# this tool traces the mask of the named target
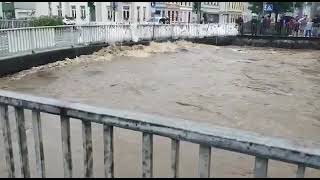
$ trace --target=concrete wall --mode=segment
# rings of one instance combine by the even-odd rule
[[[232,45],[245,46],[267,47],[281,48],[296,49],[313,49],[320,50],[320,39],[318,38],[314,38],[294,37],[281,37],[263,36],[259,37],[255,36],[238,36],[232,41]]]

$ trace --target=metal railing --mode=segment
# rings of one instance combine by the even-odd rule
[[[8,29],[0,30],[0,56],[5,56],[21,52],[31,52],[37,50],[43,50],[61,47],[68,47],[78,45],[86,45],[92,43],[100,43],[102,42],[109,43],[131,41],[148,40],[188,38],[203,37],[233,35],[237,35],[237,30],[234,24],[195,24],[173,25],[136,25],[132,24],[130,25],[92,25],[70,26],[35,27]]]
[[[33,25],[33,21],[29,20],[0,20],[0,29],[6,29],[15,28],[32,27]]]
[[[185,120],[173,119],[115,110],[98,108],[77,103],[66,102],[45,98],[26,95],[5,91],[0,91],[0,118],[3,136],[7,168],[9,177],[15,177],[15,164],[13,156],[12,144],[8,111],[8,106],[13,106],[15,110],[15,115],[17,127],[18,156],[21,161],[21,169],[23,177],[30,177],[27,141],[25,122],[24,109],[32,110],[32,130],[34,135],[36,167],[37,172],[41,177],[45,177],[45,161],[43,148],[40,112],[52,114],[60,116],[61,124],[61,135],[64,173],[64,177],[73,177],[70,131],[70,118],[79,119],[82,123],[84,163],[84,177],[93,177],[93,169],[92,138],[91,123],[103,124],[104,160],[104,171],[106,177],[114,177],[113,127],[123,128],[143,133],[142,140],[142,177],[153,177],[153,135],[163,136],[171,139],[171,177],[178,177],[180,149],[180,141],[185,141],[199,144],[199,177],[210,177],[211,151],[212,147],[245,154],[255,156],[254,177],[267,177],[268,165],[269,159],[292,163],[297,165],[297,177],[304,177],[305,167],[320,169],[320,147],[314,145],[308,147],[293,141],[277,138],[266,137],[253,133],[228,128],[216,127],[207,124],[197,123]]]
[[[248,22],[244,23],[242,28],[243,32],[243,34],[252,35],[262,35],[283,36],[287,36],[304,37],[305,33],[298,28],[299,29],[296,33],[294,30],[294,27],[290,27],[288,24],[282,25],[279,23],[272,23],[269,28],[262,29],[262,27],[261,23],[258,24],[253,27],[254,26],[250,23],[252,22]],[[313,24],[311,35],[313,37],[320,37],[320,25],[319,23],[317,24]],[[240,27],[237,28],[240,29]]]

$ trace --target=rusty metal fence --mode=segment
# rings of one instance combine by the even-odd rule
[[[66,102],[45,98],[32,96],[5,91],[0,91],[0,118],[2,134],[4,145],[8,177],[16,177],[16,173],[14,157],[19,157],[20,161],[20,169],[23,177],[30,178],[30,170],[28,153],[30,150],[27,145],[28,140],[26,134],[24,110],[32,110],[32,129],[33,133],[36,164],[36,170],[39,177],[46,177],[45,160],[43,149],[42,130],[41,122],[45,119],[41,119],[40,113],[46,113],[60,116],[61,126],[61,135],[64,173],[64,177],[73,177],[73,173],[71,147],[70,117],[76,119],[82,122],[84,169],[84,177],[94,177],[93,162],[93,153],[91,123],[97,123],[103,125],[104,161],[104,167],[105,177],[114,177],[114,163],[113,134],[113,128],[115,127],[137,131],[142,133],[142,177],[148,178],[153,176],[153,135],[163,136],[171,139],[171,164],[167,164],[171,169],[171,177],[180,177],[178,169],[180,164],[179,158],[180,154],[183,149],[180,149],[180,142],[185,141],[199,144],[199,160],[198,164],[199,172],[199,177],[210,177],[211,161],[211,147],[245,154],[255,156],[254,177],[267,177],[268,173],[268,159],[275,160],[296,164],[297,169],[296,174],[297,177],[304,177],[306,167],[320,169],[320,149],[319,145],[307,146],[298,142],[277,138],[267,137],[252,133],[229,128],[215,127],[210,125],[183,120],[166,118],[136,113],[94,107],[77,103]],[[18,154],[13,154],[10,125],[8,111],[9,106],[14,107],[17,132]]]

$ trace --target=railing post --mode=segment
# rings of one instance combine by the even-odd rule
[[[17,140],[19,147],[20,154],[21,158],[20,157],[21,163],[21,173],[24,178],[30,178],[29,162],[28,157],[27,139],[25,125],[24,111],[23,108],[19,107],[15,107],[16,122],[17,128],[18,133]]]
[[[296,177],[299,178],[304,178],[305,174],[305,166],[301,164],[299,164],[298,167]]]
[[[180,141],[178,140],[172,139],[171,144],[171,149],[172,147],[171,154],[171,159],[172,165],[171,163],[172,177],[174,178],[178,178],[179,174],[179,163],[180,147]]]
[[[63,113],[60,118],[61,118],[61,128],[62,146],[63,158],[64,176],[66,178],[71,178],[72,176],[72,156],[71,151],[70,132],[70,121],[69,117],[64,115],[64,113]]]
[[[108,178],[114,178],[114,166],[113,149],[113,127],[104,124],[103,127],[104,146],[104,157],[105,173],[105,177]]]
[[[6,164],[7,164],[8,176],[10,178],[14,178],[15,176],[15,169],[13,155],[12,143],[10,129],[10,125],[8,115],[8,106],[3,104],[0,104],[0,118],[3,136],[4,143]]]
[[[145,178],[152,178],[153,176],[153,135],[148,133],[143,133],[142,152],[142,177]]]
[[[93,164],[92,147],[92,139],[91,122],[89,121],[83,121],[82,119],[82,132],[83,140],[84,158],[84,177],[88,178],[92,178],[93,176]]]
[[[209,178],[210,176],[211,157],[211,147],[209,146],[204,145],[200,145],[199,152],[199,174],[200,178]]]
[[[259,157],[256,157],[255,160],[255,178],[265,178],[267,177],[268,165],[268,159]]]
[[[37,172],[39,176],[40,177],[44,178],[45,176],[45,172],[44,155],[43,148],[42,131],[40,115],[40,112],[38,111],[33,110],[32,113],[32,120],[34,139],[35,144],[36,166]]]
[[[35,29],[31,29],[31,50],[34,51],[36,47],[35,42]]]
[[[74,28],[73,30],[74,26],[72,24],[71,29],[71,33],[72,39],[71,44],[72,42],[72,47],[74,47],[74,43],[75,45],[74,40]]]

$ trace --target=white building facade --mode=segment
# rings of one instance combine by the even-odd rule
[[[0,4],[0,19],[1,19],[5,18],[3,16],[2,3],[1,1]]]
[[[170,23],[174,24],[175,23],[191,23],[192,21],[193,13],[192,15],[192,10],[193,2],[155,2],[155,16],[164,17],[166,17],[170,19]]]
[[[36,5],[36,17],[45,16],[53,16],[66,17],[71,17],[75,19],[76,24],[84,24],[89,23],[90,17],[90,11],[87,2],[37,2]]]
[[[240,17],[244,18],[243,17],[243,14],[245,10],[244,7],[245,7],[244,4],[245,3],[247,2],[219,2],[220,6],[220,17],[219,19],[220,23],[235,23],[236,19]]]
[[[148,21],[151,17],[150,2],[95,2],[89,8],[88,2],[36,2],[36,16],[56,16],[65,17],[65,16],[74,18],[77,25],[78,24],[86,24],[91,22],[104,23],[110,23],[114,22],[119,23],[143,23]]]
[[[209,23],[219,23],[220,11],[220,7],[221,3],[217,2],[202,2],[201,5],[201,11],[202,15],[201,17],[203,18],[204,22]]]

